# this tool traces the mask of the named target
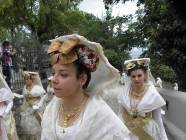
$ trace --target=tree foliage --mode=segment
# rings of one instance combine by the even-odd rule
[[[131,29],[129,28],[129,32],[133,35],[130,40],[133,40],[134,46],[136,43],[136,46],[148,48],[148,49],[143,55],[143,57],[150,57],[153,61],[155,65],[159,65],[153,71],[157,74],[161,75],[164,73],[164,80],[168,80],[170,81],[175,80],[175,77],[170,75],[174,75],[173,71],[175,72],[178,80],[179,85],[186,90],[186,77],[185,73],[186,69],[186,19],[183,12],[185,8],[180,1],[172,0],[138,0],[138,5],[143,4],[144,8],[137,11],[137,21],[131,24]],[[120,1],[124,2],[127,0],[105,0],[105,5],[107,6],[116,3]],[[163,68],[167,72],[162,72]]]
[[[16,0],[10,0],[6,1],[0,2],[4,4],[0,7],[0,25],[5,28],[9,30],[12,36],[16,34],[16,32],[18,32],[22,30],[27,30],[33,34],[37,35],[39,39],[41,42],[53,37],[57,35],[66,33],[70,31],[67,25],[65,18],[67,18],[69,11],[69,10],[73,10],[75,9],[77,5],[81,0],[70,0],[72,1],[66,0]]]
[[[9,38],[13,41],[15,47],[16,47],[19,53],[33,46],[33,49],[38,46],[43,46],[40,44],[48,43],[48,40],[56,37],[61,35],[73,33],[79,33],[87,38],[92,41],[98,42],[107,50],[106,53],[108,52],[109,61],[120,70],[123,61],[129,57],[129,53],[131,46],[132,41],[129,40],[130,37],[129,32],[123,32],[123,25],[129,23],[131,18],[130,16],[116,17],[111,17],[111,11],[107,10],[106,16],[100,19],[91,14],[86,13],[79,10],[77,6],[82,0],[44,0],[9,0],[9,2],[4,2],[0,9],[0,30],[1,40]],[[27,56],[24,57],[27,58]]]
[[[185,84],[184,84],[186,80],[186,76],[184,72],[186,69],[186,21],[178,16],[177,15],[173,9],[171,8],[170,3],[165,3],[165,1],[159,0],[149,1],[151,0],[146,0],[145,3],[144,13],[144,17],[140,19],[141,21],[141,25],[139,26],[144,26],[143,31],[144,35],[150,42],[150,46],[148,51],[145,55],[153,57],[154,59],[162,64],[170,66],[176,73],[177,77],[179,81],[178,81],[182,88],[186,88]],[[168,75],[170,73],[164,73]]]

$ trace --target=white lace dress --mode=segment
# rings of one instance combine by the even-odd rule
[[[21,130],[20,137],[21,135],[21,140],[40,140],[41,128],[40,122],[41,116],[41,112],[39,111],[33,110],[33,105],[37,105],[42,97],[44,95],[45,91],[41,86],[36,85],[35,84],[29,93],[25,86],[23,90],[23,94],[25,98],[25,99],[22,106],[21,107],[21,114],[20,112],[21,117],[20,124]]]
[[[61,127],[59,124],[59,114],[58,117],[56,121],[56,131],[57,139],[60,140],[76,140],[76,136],[78,132],[78,130],[80,126],[81,120],[79,120],[79,119],[74,122],[72,126],[65,128]],[[82,113],[81,114],[82,116]]]
[[[43,116],[42,125],[42,136],[41,140],[72,140],[129,140],[129,133],[128,129],[124,126],[122,122],[114,113],[102,99],[94,97],[89,97],[89,98],[86,104],[84,111],[80,116],[79,120],[81,121],[76,123],[73,126],[66,129],[68,132],[67,134],[63,134],[63,128],[62,128],[57,125],[56,127],[56,122],[61,101],[59,98],[55,97],[53,99],[47,107]]]
[[[161,114],[161,107],[166,104],[165,103],[164,99],[161,96],[157,91],[152,83],[149,83],[149,87],[144,96],[139,103],[135,103],[139,105],[137,105],[138,115],[142,117],[144,117],[146,113],[152,112],[152,116],[150,120],[148,120],[148,122],[144,127],[145,132],[147,132],[153,139],[154,140],[168,140],[163,124]],[[133,106],[132,104],[131,106],[131,100],[129,96],[130,86],[131,85],[126,85],[122,87],[119,93],[118,99],[119,105],[120,103],[119,115],[125,123],[126,123],[122,116],[124,112],[125,111],[130,112],[130,111]],[[139,140],[139,138],[137,136],[133,135],[131,135],[131,140]],[[138,101],[133,101],[136,102]]]

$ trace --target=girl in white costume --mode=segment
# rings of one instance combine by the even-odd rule
[[[3,78],[1,74],[0,75],[0,140],[19,140],[16,129],[15,125],[15,121],[11,110],[13,106],[13,94],[7,84]]]
[[[47,93],[46,98],[46,104],[47,104],[51,101],[54,96],[54,88],[53,90],[51,79],[52,81],[53,76],[50,76],[48,79]]]
[[[24,71],[24,73],[25,87],[24,85],[22,96],[23,94],[24,100],[23,104],[21,107],[21,118],[20,122],[21,132],[21,140],[40,140],[41,128],[42,110],[38,108],[41,108],[40,101],[43,96],[45,93],[45,91],[41,83],[41,81],[38,73],[36,72],[34,72]]]
[[[163,124],[161,114],[161,107],[165,105],[165,101],[164,100],[158,92],[153,84],[150,80],[151,78],[151,74],[149,69],[149,65],[150,59],[148,58],[143,58],[141,59],[137,59],[125,61],[124,65],[126,73],[129,77],[128,78],[128,82],[121,88],[120,93],[118,97],[119,104],[121,105],[120,112],[119,114],[125,124],[128,128],[133,134],[131,137],[132,140],[168,140]]]
[[[52,84],[54,91],[55,96],[49,104],[46,109],[43,116],[42,125],[42,136],[41,140],[129,140],[129,131],[121,121],[101,98],[100,95],[103,91],[103,89],[107,87],[112,85],[118,77],[118,72],[115,68],[111,66],[106,58],[103,53],[101,45],[97,43],[88,41],[87,39],[77,34],[73,34],[60,37],[53,40],[49,48],[48,53],[50,56],[52,62],[53,74]]]

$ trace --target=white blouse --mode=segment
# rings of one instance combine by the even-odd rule
[[[42,125],[42,133],[41,140],[73,140],[77,139],[80,140],[103,140],[101,139],[108,140],[130,140],[129,136],[130,132],[129,131],[123,123],[114,113],[102,99],[98,97],[93,96],[91,97],[90,97],[85,106],[85,108],[79,118],[81,118],[73,126],[65,129],[68,133],[64,135],[63,132],[63,128],[59,128],[56,124],[56,120],[58,119],[58,113],[61,103],[61,99],[54,97],[47,107],[43,116]]]
[[[161,136],[160,136],[162,140],[168,140],[163,123],[161,115],[161,107],[166,104],[164,100],[152,84],[153,83],[149,83],[149,87],[146,93],[139,103],[137,107],[139,112],[139,115],[142,116],[147,112],[152,112],[152,116],[154,121],[158,124],[160,130]],[[123,111],[126,110],[129,112],[131,108],[130,101],[129,93],[130,87],[130,85],[126,85],[125,87],[124,85],[118,97],[118,102],[121,104],[119,114],[120,118],[121,118]],[[136,100],[132,101],[135,102],[135,101]]]
[[[62,127],[58,125],[59,120],[59,116],[56,122],[56,131],[57,139],[60,140],[74,140],[76,139],[76,135],[78,131],[78,129],[80,125],[80,120],[78,120],[75,122],[74,123],[72,126],[65,128]]]

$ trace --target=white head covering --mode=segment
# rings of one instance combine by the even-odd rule
[[[84,45],[90,49],[95,51],[99,56],[99,63],[97,66],[97,67],[96,71],[92,72],[91,73],[91,79],[89,84],[86,90],[87,90],[87,93],[91,95],[96,94],[102,94],[105,87],[112,87],[113,84],[114,86],[117,80],[118,80],[120,76],[118,70],[111,65],[106,57],[105,57],[102,46],[98,43],[94,42],[92,42],[88,40],[84,37],[77,34],[73,34],[71,35],[67,35],[59,37],[55,39],[51,40],[51,42],[59,41],[60,42],[64,42],[65,40],[72,39],[79,39],[79,44],[80,44]]]
[[[13,94],[11,90],[4,79],[1,73],[0,74],[0,102],[5,101],[12,101],[13,97]]]
[[[33,81],[33,83],[36,85],[38,85],[42,87],[44,86],[42,85],[40,77],[38,72],[26,71],[24,71],[23,74],[24,78],[25,76],[29,76],[33,75],[34,76]]]
[[[135,65],[134,63],[139,63],[137,64],[141,63],[141,65],[144,65],[142,66],[147,67],[147,81],[145,82],[149,83],[147,82],[152,82],[154,85],[156,83],[154,77],[152,75],[149,67],[150,63],[150,58],[138,58],[140,59],[135,59],[127,60],[124,62],[124,66],[128,68],[125,68],[126,72],[130,69],[131,69],[136,66]],[[128,76],[126,76],[126,79],[128,80],[124,80],[128,82],[125,84],[130,84],[131,82],[131,78]]]

